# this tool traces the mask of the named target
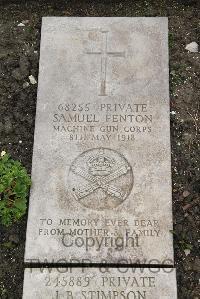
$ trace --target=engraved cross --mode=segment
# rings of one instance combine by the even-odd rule
[[[107,61],[108,57],[125,57],[125,51],[121,52],[112,52],[107,50],[108,46],[108,31],[101,31],[102,35],[102,49],[101,51],[87,52],[87,54],[98,55],[102,56],[101,57],[101,70],[100,89],[100,96],[106,96],[106,87],[107,69]]]

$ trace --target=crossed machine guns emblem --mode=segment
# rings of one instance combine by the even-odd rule
[[[72,189],[73,193],[77,200],[79,200],[88,196],[98,190],[101,189],[106,197],[111,196],[113,199],[117,199],[120,203],[125,200],[130,192],[130,188],[132,184],[132,171],[131,167],[126,159],[121,155],[117,152],[110,149],[101,149],[93,149],[85,152],[79,156],[72,164],[70,170],[73,174],[80,177],[87,181],[86,185],[82,180],[77,187],[78,188],[73,187]],[[116,180],[118,181],[118,186],[111,183]],[[83,186],[79,186],[83,184]]]

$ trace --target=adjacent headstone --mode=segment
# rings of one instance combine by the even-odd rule
[[[168,66],[168,31],[167,18],[70,18],[44,17],[42,27],[38,95],[32,173],[32,186],[28,221],[25,262],[61,263],[110,263],[173,264],[172,227],[171,191],[170,148]],[[174,298],[167,287],[166,298]],[[162,298],[150,294],[148,298]]]
[[[63,299],[61,298],[70,299],[123,299],[176,299],[177,297],[175,269],[144,269],[136,268],[107,269],[107,272],[103,269],[85,268],[81,269],[79,268],[67,269],[26,269],[25,274],[23,299],[51,299]]]

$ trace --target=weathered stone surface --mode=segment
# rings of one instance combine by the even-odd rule
[[[43,19],[37,108],[32,175],[32,187],[30,201],[25,260],[27,262],[98,262],[116,263],[122,260],[128,263],[159,264],[167,262],[173,265],[172,226],[171,202],[170,136],[169,117],[168,68],[168,35],[167,18],[58,18],[51,17]]]
[[[62,269],[36,269],[26,269],[25,273],[23,299],[36,299],[40,298],[44,299],[49,298],[59,299],[63,298],[68,299],[131,299],[176,299],[177,297],[175,269],[147,269],[133,268],[107,269],[106,272],[105,269],[84,268]]]

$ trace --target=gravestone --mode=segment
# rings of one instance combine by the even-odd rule
[[[170,145],[168,66],[168,31],[167,18],[72,18],[44,17],[42,25],[38,93],[32,172],[32,187],[30,199],[25,258],[26,263],[110,263],[173,264],[172,225],[171,191]]]
[[[106,299],[123,299],[176,299],[177,297],[175,271],[174,269],[157,269],[123,268],[107,269],[106,272],[102,270],[93,268],[73,268],[72,271],[64,269],[35,269],[26,269],[25,273],[24,288],[24,294],[23,299],[36,299],[40,298],[45,299],[49,298],[56,299]]]

